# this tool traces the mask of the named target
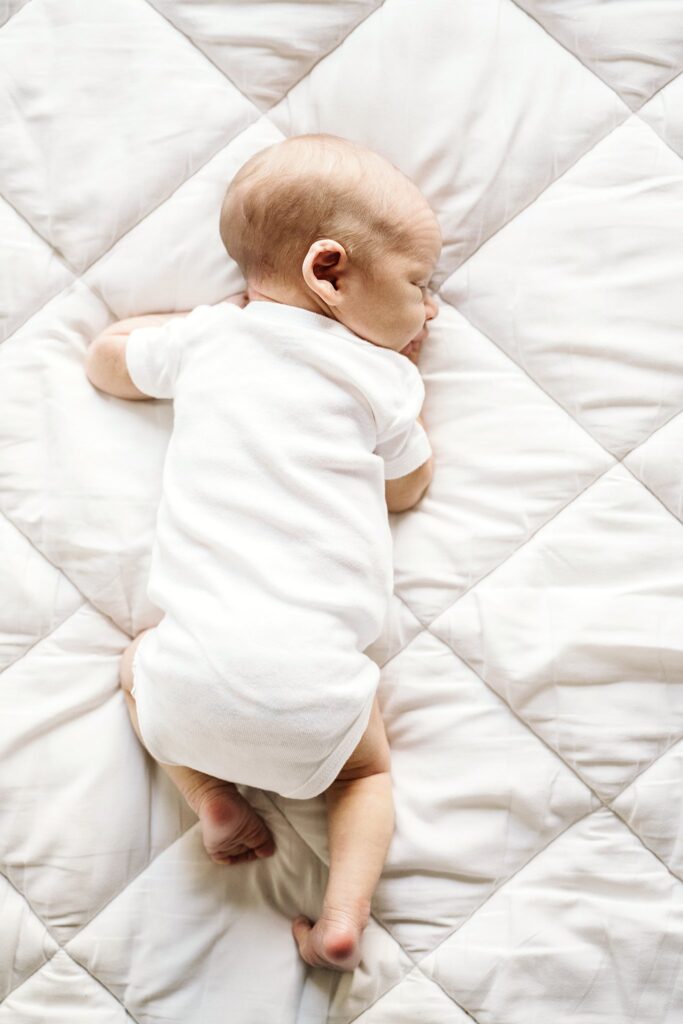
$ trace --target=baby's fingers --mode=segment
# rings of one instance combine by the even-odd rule
[[[404,355],[412,361],[417,366],[422,343],[423,342],[413,340],[399,352]]]

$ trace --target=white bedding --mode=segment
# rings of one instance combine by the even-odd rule
[[[683,30],[677,0],[231,0],[0,0],[0,775],[0,1024],[466,1024],[680,1024],[683,1019],[683,305]],[[417,181],[440,219],[445,245],[434,281],[441,310],[421,359],[426,391],[424,417],[436,457],[435,479],[418,509],[392,518],[396,591],[386,632],[370,651],[382,668],[379,694],[393,753],[397,828],[354,974],[308,970],[297,955],[289,921],[300,911],[316,917],[326,878],[324,797],[302,802],[247,789],[275,833],[279,851],[269,860],[226,868],[207,859],[196,818],[133,734],[117,676],[120,652],[156,615],[145,594],[162,463],[172,421],[171,403],[128,403],[97,393],[82,372],[87,342],[115,318],[217,302],[243,285],[218,236],[218,210],[227,182],[248,156],[283,136],[312,131],[339,133],[375,147]]]

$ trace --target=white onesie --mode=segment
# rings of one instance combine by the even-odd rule
[[[379,678],[379,667],[363,652],[380,635],[393,588],[392,548],[383,481],[408,474],[432,454],[427,435],[416,421],[424,399],[422,377],[409,358],[364,340],[335,320],[298,307],[258,300],[242,308],[230,303],[197,306],[187,317],[130,332],[125,357],[132,382],[146,395],[174,399],[174,426],[166,454],[148,587],[149,598],[164,614],[158,626],[144,635],[133,662],[134,691],[141,733],[149,752],[161,763],[185,765],[217,777],[301,799],[318,795],[332,783],[365,732]]]

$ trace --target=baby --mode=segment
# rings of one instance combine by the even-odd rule
[[[291,927],[301,955],[310,965],[352,971],[361,960],[360,942],[394,828],[389,749],[376,695],[380,669],[363,651],[380,636],[394,585],[388,512],[409,509],[422,497],[432,477],[431,447],[419,416],[425,393],[416,358],[437,308],[426,288],[443,245],[437,219],[416,185],[382,156],[338,136],[313,134],[294,137],[262,150],[243,165],[228,187],[220,214],[220,238],[248,282],[245,293],[186,313],[143,316],[114,323],[90,344],[85,370],[96,388],[123,399],[173,398],[174,426],[166,455],[148,588],[149,597],[163,614],[159,625],[140,633],[122,656],[121,683],[135,732],[199,816],[206,853],[216,862],[233,864],[274,854],[274,836],[235,784],[254,786],[300,800],[325,793],[328,812],[329,876],[319,920],[298,917]]]

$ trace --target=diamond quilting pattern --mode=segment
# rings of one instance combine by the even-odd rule
[[[357,1024],[411,1024],[418,1020],[443,1024],[471,1024],[472,1017],[460,1009],[442,990],[439,986],[431,981],[416,967],[406,976],[405,980],[391,990],[356,1019]]]
[[[683,414],[677,414],[623,460],[625,466],[650,490],[660,499],[665,507],[679,520],[683,520]]]
[[[656,761],[639,775],[629,786],[612,801],[611,805],[651,851],[663,861],[672,873],[683,880],[683,741],[679,740]]]
[[[385,667],[378,693],[392,752],[396,826],[384,873],[373,903],[374,913],[412,957],[426,954],[453,930],[500,884],[573,822],[599,804],[596,798],[553,753],[543,745],[448,647],[427,632],[421,634]]]
[[[683,94],[683,79],[680,73],[664,88],[653,97],[639,112],[639,116],[657,132],[662,138],[678,155],[683,156],[683,117],[681,113],[681,98]]]
[[[452,937],[420,964],[424,973],[438,980],[479,1023],[527,1024],[530,1019],[622,1024],[636,1006],[639,1019],[677,1024],[681,995],[679,968],[683,947],[683,887],[608,810],[603,809],[578,822],[498,892]],[[655,973],[661,984],[651,983]]]
[[[22,321],[51,297],[67,286],[72,279],[71,274],[56,255],[8,203],[0,197],[0,235],[2,242],[0,249],[0,342],[21,325]]]
[[[80,1015],[107,1024],[164,1019],[219,1024],[228,1009],[235,1024],[277,1017],[281,1024],[517,1023],[531,1021],[680,1024],[683,999],[676,971],[681,955],[680,757],[681,489],[680,244],[676,213],[681,196],[680,35],[673,3],[590,0],[579,8],[558,0],[466,0],[318,2],[127,0],[105,6],[43,0],[0,0],[0,340],[0,646],[1,759],[0,806],[0,1024],[42,1020],[70,1024]],[[156,619],[144,589],[171,409],[165,402],[131,406],[92,392],[82,375],[86,344],[111,318],[218,301],[244,284],[219,244],[216,209],[228,179],[250,154],[290,133],[330,130],[370,144],[414,178],[439,215],[446,245],[432,285],[441,287],[441,315],[423,352],[427,424],[437,457],[434,484],[415,511],[393,517],[397,591],[382,635],[369,653],[382,667],[381,700],[394,755],[397,831],[364,940],[364,961],[352,976],[303,969],[288,929],[294,912],[317,913],[326,869],[324,800],[300,803],[248,791],[278,835],[279,853],[268,862],[225,870],[204,857],[195,817],[134,738],[116,680],[118,657],[130,636]]]
[[[107,304],[116,319],[152,312],[190,309],[202,303],[213,304],[243,289],[244,281],[236,264],[227,258],[219,233],[219,211],[227,185],[242,164],[258,151],[282,140],[283,136],[266,117],[261,117],[222,149],[178,188],[171,197],[148,214],[86,272],[83,279]]]
[[[0,1000],[4,1000],[8,994],[21,985],[58,950],[58,946],[21,893],[0,872],[0,908],[2,912],[2,930],[0,945]],[[2,862],[2,871],[6,868]]]
[[[313,69],[268,115],[286,135],[322,130],[348,136],[374,147],[417,182],[439,217],[445,247],[433,283],[438,286],[449,273],[595,143],[629,115],[627,106],[605,85],[556,44],[536,23],[509,1],[483,0],[456,4],[443,0],[418,5],[409,0],[390,0]],[[381,86],[377,87],[376,61],[382,68]]]
[[[95,1021],[99,1024],[130,1024],[134,1020],[126,1011],[125,1007],[94,978],[62,950],[58,949],[48,962],[12,993],[0,1007],[0,1024],[14,1024],[49,1019],[50,1024],[73,1024],[80,1020]]]
[[[118,0],[114,5],[83,4],[76,0],[32,0],[4,26],[0,38],[0,65],[4,69],[0,96],[0,121],[3,125],[3,145],[0,154],[0,192],[79,273],[153,207],[166,198],[191,172],[254,119],[258,111],[180,34],[167,24],[144,0]],[[26,65],[31,54],[31,72]]]
[[[328,52],[336,47],[357,25],[381,5],[382,0],[310,0],[303,6],[298,2],[283,2],[279,0],[252,0],[246,3],[221,3],[214,0],[150,0],[153,6],[194,42],[243,94],[264,110],[273,105]]]
[[[683,578],[683,530],[655,498],[620,464],[607,473],[550,522],[521,549],[430,625],[430,629],[445,641],[603,797],[611,798],[683,733],[683,634],[681,630]]]
[[[448,279],[440,294],[514,359],[609,451],[621,458],[683,407],[683,365],[677,340],[683,327],[678,285],[683,269],[683,235],[671,226],[683,204],[683,162],[636,115],[601,142]]]
[[[58,565],[85,596],[130,635],[159,621],[160,612],[148,601],[145,590],[163,462],[172,419],[170,403],[142,403],[137,407],[102,394],[89,384],[83,369],[87,342],[112,320],[105,306],[79,281],[51,302],[0,347],[0,403],[5,413],[0,422],[0,509],[54,565]]]
[[[59,942],[64,943],[156,856],[197,820],[160,768],[144,753],[128,724],[128,715],[118,681],[118,664],[128,638],[87,604],[2,674],[0,690],[0,755],[4,798],[0,803],[0,860],[7,876],[25,896]],[[137,793],[135,814],[120,793]],[[9,797],[21,791],[21,802]]]
[[[279,857],[226,868],[207,859],[197,825],[162,853],[64,948],[96,977],[142,1021],[162,1012],[187,1021],[200,1005],[207,1019],[220,1019],[230,1005],[247,1020],[269,1019],[275,1008],[283,1020],[295,1020],[299,1000],[316,1007],[315,992],[307,993],[307,986],[335,996],[331,1018],[348,1023],[370,1002],[374,1001],[406,975],[412,964],[400,947],[374,921],[369,928],[366,956],[367,970],[330,978],[315,971],[311,976],[297,954],[290,932],[290,919],[300,911],[314,916],[319,910],[324,878],[323,866],[262,794],[253,801],[274,832]],[[183,941],[169,942],[169,929],[183,928]],[[264,977],[263,960],[275,967],[269,978]],[[181,992],[177,987],[177,978],[186,979]]]
[[[0,514],[0,591],[2,598],[0,605],[0,671],[26,655],[27,651],[46,634],[51,632],[80,606],[83,600],[76,588],[56,569],[45,560],[28,541],[5,517]]]
[[[505,354],[465,320],[449,303],[443,303],[419,358],[427,395],[422,412],[435,456],[434,476],[427,493],[410,515],[390,515],[394,541],[395,583],[397,592],[426,625],[529,538],[536,530],[614,464],[614,459]]]
[[[637,109],[683,68],[683,40],[677,31],[676,20],[680,13],[674,0],[594,0],[590,3],[569,4],[562,0],[514,0],[517,4],[543,25],[547,31],[616,91],[632,109]]]

